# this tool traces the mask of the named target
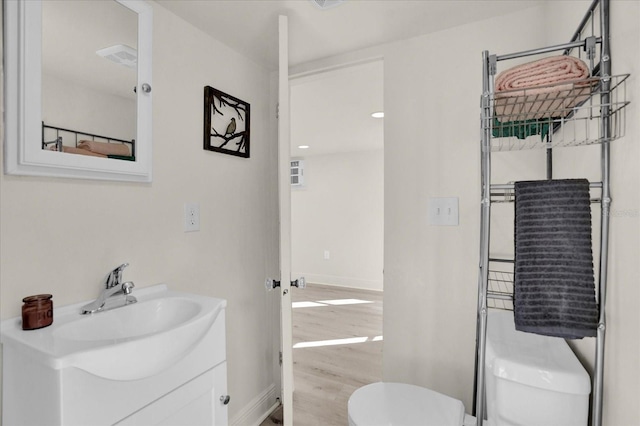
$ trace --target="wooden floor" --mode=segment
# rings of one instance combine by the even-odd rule
[[[347,426],[347,401],[353,391],[366,384],[381,380],[382,366],[382,292],[310,284],[303,290],[293,289],[293,314],[294,406],[294,426]],[[264,421],[261,426],[281,424],[281,412],[276,412]],[[313,306],[306,306],[310,301]]]

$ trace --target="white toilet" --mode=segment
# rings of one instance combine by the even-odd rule
[[[487,418],[482,425],[489,426],[533,425],[538,426],[586,426],[588,422],[589,396],[591,387],[589,376],[567,344],[563,339],[515,331],[512,312],[491,310],[488,319],[485,365],[486,385],[486,406]],[[425,388],[408,384],[378,382],[360,388],[351,395],[348,404],[349,426],[471,426],[476,424],[476,419],[465,414],[462,402],[453,398]]]

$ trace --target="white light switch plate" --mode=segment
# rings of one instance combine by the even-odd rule
[[[456,226],[459,224],[458,213],[458,197],[452,197],[447,198],[439,197],[430,197],[428,200],[428,216],[430,225],[441,226]]]

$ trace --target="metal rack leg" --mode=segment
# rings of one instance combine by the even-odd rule
[[[482,425],[484,416],[485,372],[486,334],[487,326],[487,299],[489,252],[490,220],[491,204],[490,200],[491,162],[491,149],[490,145],[491,129],[489,123],[491,115],[491,103],[489,95],[491,87],[490,75],[491,74],[489,52],[483,51],[483,70],[482,129],[483,127],[481,150],[481,180],[482,190],[480,259],[478,283],[478,302],[476,344],[476,370],[474,404],[474,414],[477,419],[477,424]]]
[[[602,192],[601,215],[600,258],[599,283],[596,292],[597,300],[600,310],[596,341],[596,354],[592,411],[592,426],[602,426],[603,410],[604,351],[606,330],[606,298],[608,263],[609,223],[610,206],[611,202],[609,183],[610,173],[610,148],[609,143],[611,136],[611,123],[609,101],[610,103],[610,82],[611,68],[609,20],[610,12],[610,0],[602,0],[600,4],[600,19],[602,43],[601,48],[601,72],[603,87],[601,98],[601,137],[603,141],[601,149]]]

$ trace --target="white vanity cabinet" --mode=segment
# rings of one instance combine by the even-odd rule
[[[226,361],[178,388],[124,419],[116,424],[124,426],[135,425],[165,425],[169,426],[180,425],[228,425],[228,416],[225,401],[227,397],[226,384]]]
[[[38,330],[22,331],[19,317],[1,323],[3,350],[3,406],[2,421],[3,426],[22,425],[228,425],[225,326],[225,300],[168,291],[165,286],[146,298],[142,289],[138,294],[138,303],[95,315],[80,315],[78,306],[55,309],[53,326]],[[147,335],[113,339],[109,342],[96,338],[90,342],[82,341],[85,329],[98,328],[103,322],[116,328],[131,323],[130,317],[146,314],[148,322],[157,324],[157,332]],[[160,313],[165,319],[149,319],[145,312],[153,310]],[[77,330],[73,341],[69,340],[69,324]],[[149,326],[140,326],[144,331],[150,330]]]

